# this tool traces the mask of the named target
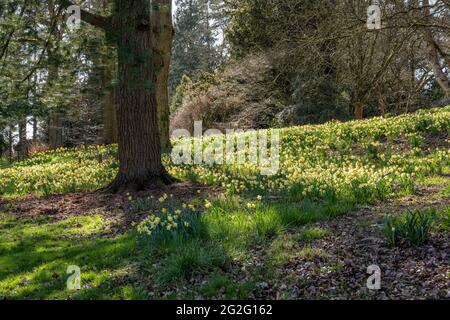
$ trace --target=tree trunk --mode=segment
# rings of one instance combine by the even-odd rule
[[[63,146],[63,138],[62,119],[60,114],[56,112],[55,112],[50,115],[48,129],[49,145],[51,149],[55,149],[59,148]]]
[[[163,152],[168,152],[171,148],[169,128],[170,126],[170,110],[169,101],[168,82],[173,38],[172,11],[172,0],[155,0],[159,6],[159,10],[154,10],[153,19],[152,23],[155,24],[153,31],[155,34],[154,49],[160,57],[156,67],[157,73],[157,93],[156,91],[158,124],[161,143],[161,148]]]
[[[55,149],[59,148],[63,146],[62,120],[61,113],[57,110],[52,110],[49,116],[48,133],[49,145],[51,149]],[[57,62],[58,58],[56,52],[50,49],[48,53],[50,63],[48,67],[48,74],[47,85],[51,88],[56,85],[59,80],[59,66]],[[58,32],[56,41],[59,42],[59,34]]]
[[[357,120],[362,120],[364,117],[364,104],[360,102],[358,102],[354,104],[355,118]]]
[[[108,191],[117,192],[129,190],[134,191],[142,190],[155,184],[170,183],[171,180],[163,167],[161,159],[161,147],[157,123],[156,88],[156,75],[154,71],[152,48],[151,13],[150,2],[145,0],[116,0],[115,13],[112,20],[112,35],[117,42],[118,52],[118,68],[119,84],[117,92],[117,103],[118,137],[119,147],[118,154],[120,163],[118,175],[109,187]]]
[[[103,107],[103,144],[112,144],[118,142],[117,121],[116,110],[116,97],[115,99],[116,92],[115,88],[111,84],[113,80],[115,71],[115,65],[114,61],[106,61],[104,70],[103,71],[103,87],[106,92],[103,97],[102,103]]]
[[[106,55],[103,60],[102,86],[105,92],[102,100],[103,122],[103,144],[113,144],[118,142],[116,107],[116,89],[112,83],[116,76],[116,62],[115,58]],[[106,11],[112,2],[112,0],[103,0],[102,9]],[[110,50],[114,48],[108,47],[106,48]]]

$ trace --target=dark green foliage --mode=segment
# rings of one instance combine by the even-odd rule
[[[432,209],[422,211],[418,210],[413,211],[407,210],[402,216],[396,217],[388,217],[384,223],[382,231],[389,245],[393,246],[397,246],[404,243],[418,247],[424,244],[428,241],[429,235],[436,218],[436,210]]]
[[[176,11],[174,19],[174,24],[175,34],[173,42],[172,59],[169,77],[169,86],[171,93],[174,93],[176,88],[181,81],[184,75],[196,81],[198,71],[202,70],[209,71],[215,71],[221,62],[221,53],[217,43],[218,39],[218,30],[215,25],[213,18],[218,9],[217,6],[211,6],[211,1],[203,0],[176,0]]]

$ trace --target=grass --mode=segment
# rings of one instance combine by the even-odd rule
[[[330,231],[327,229],[315,227],[313,228],[307,228],[301,231],[299,234],[298,238],[303,241],[308,240],[314,240],[321,239],[329,235],[330,235]]]
[[[100,216],[91,216],[71,218],[58,222],[50,222],[44,217],[36,219],[18,219],[2,213],[0,220],[0,295],[20,299],[65,299],[69,297],[76,298],[122,298],[122,286],[112,288],[109,283],[114,274],[127,267],[127,263],[135,253],[135,244],[129,233],[113,239],[102,239],[98,237],[108,226]],[[71,292],[66,289],[66,271],[69,265],[80,266],[82,274],[83,290],[78,292]]]
[[[244,282],[243,284],[237,283],[231,278],[225,274],[221,273],[217,273],[212,275],[210,279],[198,290],[205,298],[210,299],[218,298],[231,299],[239,299],[237,300],[247,299],[254,288],[255,284],[251,282]]]
[[[172,199],[129,199],[129,212],[149,216],[124,234],[112,235],[110,221],[100,214],[75,217],[55,222],[46,217],[20,219],[4,213],[0,215],[0,296],[18,299],[122,299],[231,298],[245,299],[258,293],[258,283],[276,277],[278,268],[297,259],[312,260],[327,257],[327,253],[314,247],[314,241],[330,236],[330,230],[309,226],[309,224],[354,212],[359,206],[399,195],[414,193],[417,179],[429,185],[443,183],[440,175],[447,172],[450,161],[449,150],[436,149],[430,153],[419,150],[427,133],[449,130],[448,118],[450,107],[387,119],[377,118],[365,121],[281,129],[282,141],[280,172],[274,176],[260,176],[252,166],[174,166],[166,163],[171,173],[181,179],[188,177],[224,187],[226,193],[217,199],[195,199],[188,205]],[[0,170],[0,194],[5,198],[18,197],[29,194],[46,195],[79,191],[91,191],[106,185],[117,173],[116,146],[100,146],[76,149],[65,149],[39,154],[25,161],[12,164]],[[66,290],[67,268],[70,264],[81,267],[82,291]],[[397,136],[406,136],[410,145],[405,154],[389,150],[379,141],[387,139],[390,144]],[[449,230],[448,210],[441,214],[436,229]],[[239,277],[241,265],[249,266],[252,277],[244,279]],[[444,196],[448,191],[448,186],[440,191]],[[98,154],[102,155],[103,162],[98,162]],[[331,269],[342,267],[338,264]]]

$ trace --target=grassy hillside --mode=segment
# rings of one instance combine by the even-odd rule
[[[436,217],[433,230],[438,238],[448,237],[448,210],[445,206],[450,195],[448,176],[450,172],[450,107],[423,111],[414,114],[344,123],[332,122],[324,125],[296,127],[280,130],[281,139],[280,170],[276,176],[262,176],[258,166],[246,165],[172,165],[166,157],[165,162],[171,174],[182,180],[188,179],[220,188],[203,188],[200,184],[176,186],[158,191],[105,197],[89,193],[107,185],[117,172],[116,146],[105,146],[58,150],[36,155],[29,159],[0,169],[0,272],[0,296],[15,298],[200,298],[286,298],[352,296],[352,289],[343,284],[336,285],[339,293],[329,293],[325,287],[309,294],[310,280],[288,273],[295,265],[321,261],[314,274],[326,275],[346,274],[347,261],[332,254],[322,242],[338,236],[333,226],[321,225],[322,221],[338,221],[342,215],[356,216],[367,205],[379,206],[391,199],[408,196],[421,198],[423,189],[431,188]],[[80,266],[82,274],[82,290],[73,292],[65,289],[66,270],[69,265]],[[91,197],[87,205],[78,207],[82,194],[73,200],[74,192],[84,192]],[[402,214],[402,210],[373,214],[374,224],[380,224],[385,214]],[[52,207],[39,210],[42,198],[46,198]],[[364,290],[354,295],[359,298],[375,297]],[[374,228],[376,237],[382,238],[381,226]],[[396,298],[395,291],[387,290],[384,294]],[[386,257],[393,253],[385,242]],[[64,206],[72,202],[70,213]],[[359,280],[364,283],[364,270]]]

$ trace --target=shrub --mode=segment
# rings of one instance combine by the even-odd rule
[[[231,128],[249,129],[268,128],[273,124],[276,114],[282,110],[286,99],[285,95],[279,90],[274,82],[275,67],[272,62],[270,54],[252,54],[243,59],[231,64],[224,70],[216,75],[205,74],[200,77],[197,82],[187,87],[179,88],[180,93],[184,89],[182,102],[178,96],[174,102],[178,104],[171,120],[171,131],[178,129],[187,129],[192,131],[194,121],[203,121],[203,129],[214,128],[222,129]]]
[[[35,141],[33,142],[31,142],[28,147],[28,152],[30,156],[44,152],[46,152],[50,150],[50,149],[49,145],[41,142]]]

